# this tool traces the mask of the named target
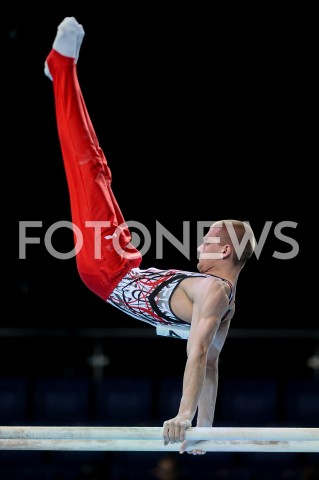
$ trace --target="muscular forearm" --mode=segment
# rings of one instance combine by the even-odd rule
[[[186,363],[183,381],[183,392],[178,414],[188,418],[191,422],[194,417],[204,384],[207,360],[207,355],[203,353],[193,353],[189,355]]]
[[[206,427],[211,427],[213,423],[214,417],[217,394],[218,384],[218,366],[217,362],[212,365],[207,366],[206,373],[203,385],[198,404],[197,422],[197,426]]]

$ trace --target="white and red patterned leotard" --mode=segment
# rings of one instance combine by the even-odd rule
[[[171,308],[171,298],[174,291],[182,280],[191,277],[210,277],[215,275],[204,274],[193,272],[172,269],[168,270],[163,270],[152,268],[143,270],[139,268],[133,268],[123,278],[108,297],[107,302],[129,315],[137,319],[155,326],[163,325],[176,326],[188,326],[190,325],[176,316]],[[231,283],[227,280],[220,277],[216,277],[230,285],[229,304],[233,296],[233,289]],[[231,307],[222,318],[224,319],[231,309]]]

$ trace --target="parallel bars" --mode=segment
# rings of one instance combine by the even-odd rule
[[[181,443],[164,445],[162,436],[164,431],[162,427],[61,427],[45,426],[41,427],[25,426],[0,426],[0,450],[47,450],[70,451],[179,451]],[[195,448],[210,452],[315,452],[319,453],[319,428],[231,427],[214,427],[210,428],[192,427],[186,431],[186,440],[190,441],[189,449],[194,448],[193,442],[197,442]]]

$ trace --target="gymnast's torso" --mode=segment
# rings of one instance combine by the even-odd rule
[[[155,268],[151,268],[143,270],[139,268],[132,268],[119,283],[108,298],[107,302],[129,315],[137,319],[145,322],[157,327],[161,325],[176,326],[189,325],[191,320],[191,307],[189,307],[189,315],[185,314],[183,319],[178,316],[177,309],[173,311],[172,304],[172,300],[173,294],[177,295],[181,295],[181,302],[183,294],[182,290],[178,288],[183,281],[191,281],[197,278],[202,278],[213,277],[220,281],[228,283],[229,289],[229,308],[223,317],[222,321],[228,316],[232,309],[234,297],[234,291],[233,287],[229,281],[223,278],[212,275],[173,269],[166,270],[162,270]]]

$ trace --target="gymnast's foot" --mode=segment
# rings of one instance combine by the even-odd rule
[[[82,41],[85,33],[82,25],[78,23],[74,17],[65,17],[58,27],[57,32],[52,48],[59,53],[64,56],[75,59],[75,62],[77,62]],[[44,71],[47,76],[52,80],[53,79],[46,60]]]

